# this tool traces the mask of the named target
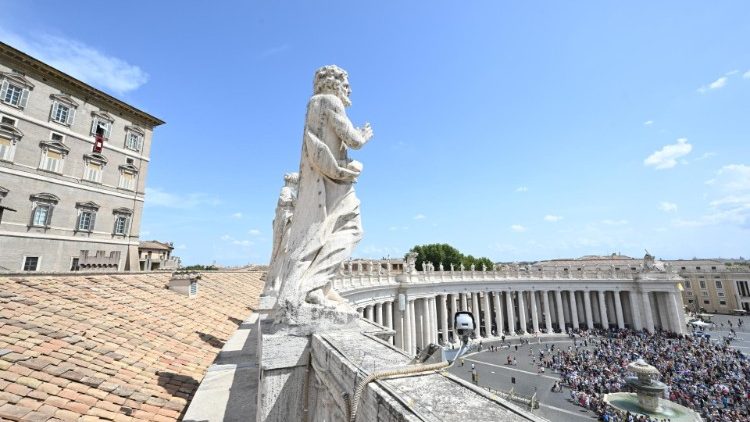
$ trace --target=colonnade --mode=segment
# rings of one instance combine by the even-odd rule
[[[400,294],[394,299],[366,304],[358,308],[360,316],[395,331],[392,343],[411,354],[431,343],[447,344],[458,341],[453,336],[453,316],[458,311],[471,311],[475,319],[474,337],[478,339],[538,333],[564,333],[571,329],[610,328],[622,328],[645,329],[649,331],[660,329],[684,333],[684,315],[678,293],[673,291],[593,290],[515,290],[443,293],[431,295]]]

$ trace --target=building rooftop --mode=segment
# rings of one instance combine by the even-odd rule
[[[99,105],[135,116],[152,127],[166,123],[160,119],[128,104],[71,76],[7,44],[0,42],[0,55],[12,59],[23,66],[21,70],[28,71],[30,70],[52,80],[64,86],[69,89],[73,89],[82,93],[86,96],[86,100],[90,102],[95,102]]]
[[[151,241],[141,241],[139,245],[139,249],[145,249],[166,250],[171,250],[175,249],[169,244],[153,240]]]
[[[209,272],[202,276],[197,297],[189,298],[167,289],[170,273],[142,274],[0,277],[0,390],[0,420],[108,420],[175,420],[179,418],[206,372],[226,340],[236,331],[239,324],[249,316],[262,289],[261,272]]]

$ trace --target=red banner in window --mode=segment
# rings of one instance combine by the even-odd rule
[[[93,148],[93,152],[96,153],[101,153],[103,148],[104,137],[102,135],[98,134],[97,134],[95,138],[95,142]]]

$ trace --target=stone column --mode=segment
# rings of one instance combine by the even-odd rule
[[[538,333],[539,331],[538,316],[536,300],[536,291],[529,291],[530,295],[531,310],[532,318],[532,327],[533,333]]]
[[[385,302],[385,326],[391,329],[393,329],[393,302],[394,301],[390,300],[387,302]]]
[[[600,290],[598,293],[598,298],[601,317],[602,324],[602,328],[606,330],[609,328],[609,324],[608,319],[606,305],[606,295],[605,291]]]
[[[357,308],[357,311],[360,317],[360,318],[364,318],[364,308]]]
[[[449,323],[452,328],[453,328],[455,315],[458,310],[458,302],[457,304],[458,299],[456,295],[457,294],[451,294],[450,297],[450,306],[451,312],[449,318]]]
[[[447,295],[442,293],[439,297],[440,304],[441,320],[441,325],[440,330],[442,334],[442,338],[443,344],[448,344],[449,340],[448,310],[447,303]]]
[[[410,357],[414,355],[415,330],[414,321],[414,311],[413,300],[407,300],[405,304],[406,305],[404,313],[405,314],[404,321],[405,324],[403,340],[404,342],[404,349]]]
[[[431,339],[430,334],[430,317],[429,302],[428,298],[423,298],[422,301],[422,348],[426,347],[430,342]]]
[[[402,349],[402,350],[406,350],[405,341],[404,339],[406,330],[405,320],[406,310],[409,306],[405,306],[405,310],[403,311],[400,310],[402,304],[398,302],[398,308],[394,305],[397,303],[395,300],[394,303],[393,309],[395,320],[394,322],[396,331],[395,342],[395,346]],[[396,300],[398,300],[399,296],[398,294]]]
[[[365,316],[369,321],[373,321],[374,320],[373,315],[373,305],[367,305],[365,309]]]
[[[490,293],[488,292],[484,292],[482,304],[484,316],[485,337],[492,337],[492,321],[490,305],[489,297]]]
[[[644,310],[643,314],[645,319],[645,329],[653,334],[654,330],[654,323],[650,300],[649,293],[644,291],[641,295],[641,304]]]
[[[475,325],[475,336],[477,339],[481,338],[480,329],[481,320],[480,315],[478,303],[478,293],[472,293],[472,312],[474,316],[476,324]]]
[[[615,306],[617,323],[620,329],[625,329],[624,317],[621,300],[620,293],[619,291],[614,291]]]
[[[417,328],[417,316],[416,311],[417,307],[416,300],[410,300],[411,328],[411,336],[410,340],[411,348],[411,354],[412,356],[416,354],[417,340],[418,333]]]
[[[584,301],[586,318],[587,328],[589,330],[593,329],[594,325],[593,324],[593,316],[591,302],[590,291],[584,290],[583,295],[584,293]]]
[[[628,291],[630,305],[633,325],[634,330],[642,330],[643,328],[641,317],[641,313],[639,311],[638,307],[638,303],[636,292]]]
[[[674,328],[675,333],[681,334],[685,334],[685,327],[682,323],[680,316],[681,307],[679,299],[676,292],[667,293],[668,297],[668,305],[672,311],[672,324]]]
[[[501,292],[494,292],[493,297],[493,302],[495,310],[495,320],[497,328],[497,335],[498,337],[503,335],[503,311],[501,306],[500,297]]]
[[[377,303],[375,306],[375,322],[378,324],[382,325],[383,323],[383,310],[382,303]]]
[[[518,294],[519,321],[520,325],[520,330],[521,334],[526,334],[526,312],[524,300],[524,291],[519,291]]]
[[[573,329],[579,329],[579,325],[578,312],[576,297],[576,292],[577,291],[573,290],[569,292],[571,312],[572,324]]]
[[[564,311],[563,307],[561,291],[557,290],[555,291],[557,306],[558,320],[558,324],[560,329],[562,333],[566,333],[565,322]]]
[[[430,311],[431,343],[438,344],[438,320],[436,302],[436,297],[433,296],[429,298]]]
[[[548,334],[552,332],[552,319],[550,310],[549,299],[549,291],[543,291],[543,313],[545,316],[545,327]]]
[[[467,294],[468,293],[460,293],[460,297],[461,311],[468,311]]]
[[[515,325],[514,310],[513,306],[512,291],[507,291],[506,294],[506,303],[508,322],[508,327],[509,335],[515,335]]]

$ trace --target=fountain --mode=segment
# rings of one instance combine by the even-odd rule
[[[673,422],[698,422],[703,421],[696,412],[686,407],[662,398],[668,386],[656,378],[660,375],[656,368],[648,364],[642,359],[628,364],[628,370],[636,376],[626,377],[626,384],[633,389],[635,393],[622,392],[606,394],[604,400],[607,404],[620,411],[643,415],[659,419],[666,418]]]

